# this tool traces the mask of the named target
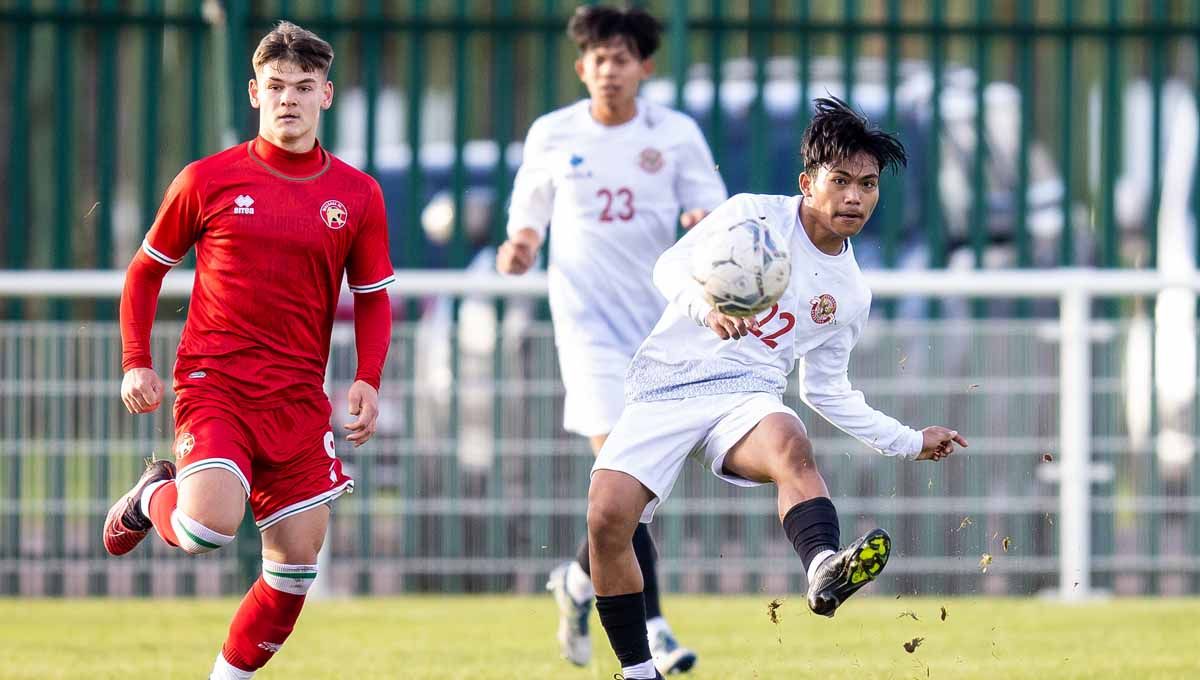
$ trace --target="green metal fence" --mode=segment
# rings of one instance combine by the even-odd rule
[[[666,0],[643,3],[665,20],[665,44],[657,59],[661,79],[646,91],[699,117],[731,189],[786,193],[794,187],[796,137],[808,119],[807,100],[828,91],[840,93],[904,136],[918,162],[907,175],[888,182],[877,223],[869,229],[878,266],[906,266],[905,254],[920,251],[914,266],[986,266],[997,257],[1021,267],[1063,263],[1154,267],[1158,251],[1159,206],[1165,189],[1163,167],[1171,147],[1175,92],[1196,93],[1200,5],[1183,1],[1107,2],[966,0],[730,3]],[[514,158],[504,153],[538,115],[581,96],[563,26],[573,4],[551,0],[409,2],[106,0],[87,2],[8,0],[0,5],[0,40],[11,94],[0,108],[0,178],[8,208],[0,216],[0,259],[6,267],[121,268],[152,218],[165,184],[184,163],[254,134],[255,122],[244,91],[254,42],[280,16],[293,19],[329,38],[337,52],[333,77],[339,91],[324,123],[322,141],[380,178],[390,196],[397,266],[464,266],[474,248],[460,217],[445,252],[429,244],[417,225],[430,191],[445,184],[460,209],[464,190],[491,187],[497,206],[506,203]],[[468,140],[486,140],[494,150],[486,160],[471,158]],[[444,177],[432,177],[428,156],[441,153]],[[493,211],[492,234],[500,237],[503,210]],[[1194,171],[1186,188],[1198,203]]]
[[[367,447],[338,451],[357,484],[335,507],[324,584],[334,593],[538,591],[548,570],[572,551],[582,531],[590,457],[584,440],[561,431],[561,388],[549,324],[529,320],[516,306],[498,334],[493,306],[466,301],[458,324],[442,313],[398,325],[383,385],[379,433]],[[846,536],[880,524],[890,530],[903,557],[890,566],[880,592],[1028,594],[1058,584],[1060,499],[1043,457],[1058,447],[1059,342],[1043,321],[919,321],[876,321],[856,354],[851,378],[876,406],[910,423],[948,422],[969,436],[972,448],[957,461],[931,467],[882,459],[806,410],[793,383],[785,398],[809,426],[821,468],[836,496]],[[2,322],[0,331],[0,595],[205,595],[238,593],[257,575],[256,545],[241,536],[234,547],[197,559],[153,540],[124,560],[106,559],[98,531],[109,502],[127,488],[147,455],[171,451],[171,396],[154,415],[130,418],[119,404],[118,330],[112,322]],[[1112,468],[1117,477],[1097,484],[1092,497],[1091,585],[1123,594],[1180,594],[1200,591],[1200,464],[1172,462],[1152,446],[1158,427],[1139,435],[1127,416],[1139,397],[1121,376],[1133,362],[1130,353],[1143,318],[1127,322],[1096,321],[1091,441],[1095,463]],[[804,576],[777,522],[772,489],[733,489],[690,465],[654,521],[666,588],[694,592],[800,591]],[[344,390],[354,370],[352,331],[340,325],[334,333],[330,381],[336,423],[345,412]],[[168,365],[181,325],[163,323],[152,346],[159,365]],[[984,552],[996,559],[986,574],[978,566]]]

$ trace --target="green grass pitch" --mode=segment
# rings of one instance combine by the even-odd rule
[[[702,680],[753,678],[887,679],[1120,678],[1193,678],[1200,669],[1200,599],[1123,599],[1072,605],[1033,599],[859,597],[849,602],[832,621],[809,614],[800,596],[785,598],[778,610],[778,625],[768,619],[769,597],[669,596],[664,605],[680,639],[700,653],[698,667],[687,678]],[[558,659],[554,642],[555,610],[549,597],[419,597],[311,602],[280,656],[255,677],[265,680],[371,678],[494,680],[514,678],[608,680],[619,670],[593,614],[595,657],[589,668],[575,668]],[[9,600],[0,600],[0,677],[10,680],[153,678],[205,678],[236,604],[235,600]],[[924,638],[912,654],[903,649],[913,638]]]

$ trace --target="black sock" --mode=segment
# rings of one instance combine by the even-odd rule
[[[608,636],[611,645],[622,667],[630,667],[652,660],[647,637],[645,604],[642,592],[612,596],[596,596],[596,608],[601,622]]]
[[[577,551],[576,560],[580,565],[584,573],[590,575],[590,566],[589,545],[586,533]]]
[[[840,544],[840,530],[836,509],[829,498],[815,497],[795,505],[786,514],[782,522],[785,533],[791,542],[797,554],[801,557],[806,569],[817,555],[826,550],[838,551]]]
[[[644,585],[643,592],[647,619],[658,617],[662,615],[659,595],[656,564],[657,560],[657,551],[647,524],[640,522],[633,536],[633,545],[636,557],[642,573]]]

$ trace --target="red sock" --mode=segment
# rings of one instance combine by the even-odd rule
[[[244,598],[235,615],[221,653],[229,664],[246,671],[255,671],[264,666],[280,648],[292,631],[305,601],[305,596],[286,593],[270,587],[260,576]]]
[[[163,541],[172,546],[179,546],[178,541],[171,523],[171,516],[177,505],[178,491],[175,480],[171,480],[155,489],[149,501],[149,517],[158,534]]]

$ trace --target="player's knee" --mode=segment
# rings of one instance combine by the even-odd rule
[[[589,500],[587,519],[589,538],[594,544],[598,545],[609,542],[620,543],[628,543],[637,525],[638,517],[627,511],[621,503],[600,496]]]
[[[263,558],[262,576],[266,585],[278,591],[295,595],[306,595],[313,584],[317,575],[318,564],[286,564],[273,561]]]
[[[817,468],[811,443],[805,434],[801,432],[790,432],[782,438],[778,449],[780,453],[778,469],[781,477],[791,478],[804,477],[819,474]]]
[[[171,515],[171,523],[176,535],[180,548],[191,554],[202,554],[221,548],[234,540],[236,532],[236,526],[231,528],[222,527],[212,528],[190,517],[177,508]]]

